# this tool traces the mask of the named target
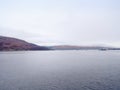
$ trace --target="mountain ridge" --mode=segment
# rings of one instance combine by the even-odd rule
[[[107,46],[93,46],[95,45],[91,46],[84,46],[70,45],[57,45],[55,46],[51,46],[52,49],[57,50],[120,50],[120,48],[118,48]]]
[[[105,50],[103,51],[108,50],[120,50],[120,48],[118,48],[107,46],[93,46],[95,45],[91,46],[84,46],[70,45],[63,45],[49,46],[41,46],[31,43],[27,42],[27,41],[11,37],[1,36],[0,37],[0,51],[21,51],[34,50],[32,51],[39,50]]]
[[[15,51],[28,50],[49,50],[49,48],[44,46],[39,46],[35,44],[31,43],[28,42],[23,40],[11,37],[1,36],[0,37],[0,51]]]

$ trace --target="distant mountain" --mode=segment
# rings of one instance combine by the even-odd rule
[[[8,37],[0,36],[0,51],[14,51],[27,50],[50,50],[48,47],[40,46],[30,43],[26,42],[26,41],[14,38]]]
[[[101,46],[79,46],[65,45],[60,45],[56,46],[51,46],[51,49],[56,50],[120,50],[120,48],[111,47]]]
[[[23,40],[18,39],[10,37],[0,36],[0,51],[16,51],[31,50],[103,50],[101,51],[110,50],[120,50],[120,48],[111,47],[101,46],[79,46],[67,45],[63,45],[51,46],[47,47],[43,46],[39,46],[32,43],[27,42]]]

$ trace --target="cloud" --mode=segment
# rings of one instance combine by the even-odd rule
[[[0,33],[1,35],[10,36],[23,39],[33,43],[49,45],[54,44],[77,44],[81,45],[82,44],[103,43],[114,43],[114,45],[120,42],[119,38],[120,38],[119,33],[120,35],[120,25],[119,27],[120,19],[120,15],[119,11],[120,9],[117,3],[117,1],[113,2],[107,0],[97,1],[93,0],[89,1],[87,0],[83,1],[83,0],[68,1],[64,0],[57,2],[53,0],[50,2],[46,0],[46,2],[44,1],[39,1],[35,0],[34,2],[30,1],[23,1],[17,2],[13,0],[14,1],[10,3],[6,3],[9,5],[7,7],[5,3],[1,6],[4,9],[0,9],[1,14],[0,17],[0,28],[1,26]]]

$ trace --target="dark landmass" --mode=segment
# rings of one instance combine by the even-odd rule
[[[19,51],[34,50],[99,50],[103,51],[110,50],[120,50],[120,48],[111,47],[99,46],[78,46],[68,45],[64,45],[50,46],[49,47],[45,46],[39,46],[35,44],[26,42],[26,41],[10,37],[0,36],[0,51]]]
[[[26,42],[26,41],[14,38],[8,37],[0,36],[0,51],[16,51],[29,50],[50,50],[48,47],[40,46],[30,43]]]
[[[120,50],[120,48],[111,47],[99,46],[79,46],[65,45],[59,45],[57,46],[51,46],[51,49],[56,50],[103,50],[101,51],[110,50]]]

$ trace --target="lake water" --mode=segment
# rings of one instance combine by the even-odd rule
[[[120,51],[24,51],[20,51],[16,52],[0,52],[0,90],[120,90]]]

